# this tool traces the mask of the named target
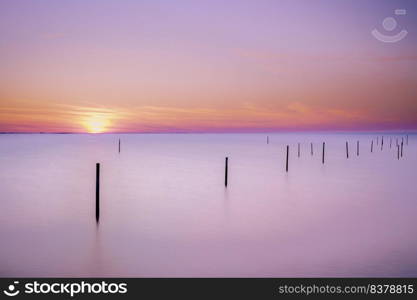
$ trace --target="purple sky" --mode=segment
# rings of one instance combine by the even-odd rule
[[[363,1],[173,1],[33,1],[5,0],[0,2],[0,131],[67,131],[84,132],[127,131],[150,132],[191,131],[246,131],[314,129],[417,129],[417,76],[416,1],[367,0]],[[394,35],[404,29],[408,31],[407,37],[396,43],[384,43],[371,36],[374,28],[387,35]],[[391,16],[398,22],[397,27],[390,32],[383,28],[382,21]],[[398,8],[407,9],[407,15],[396,16],[393,11]]]

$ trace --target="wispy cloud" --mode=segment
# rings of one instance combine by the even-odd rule
[[[38,108],[34,107],[16,108],[6,107],[0,108],[0,131],[8,127],[32,124],[36,129],[44,127],[47,132],[49,127],[63,131],[74,131],[81,132],[85,131],[91,119],[105,120],[107,125],[106,131],[117,132],[123,131],[136,132],[199,131],[257,130],[270,129],[297,129],[320,128],[354,127],[358,124],[371,124],[382,120],[369,112],[335,107],[316,107],[307,105],[300,102],[291,102],[278,108],[265,108],[247,102],[238,107],[223,109],[200,107],[193,108],[161,106],[138,106],[130,108],[118,107],[91,106],[58,104],[48,108]],[[385,122],[396,122],[391,118]]]
[[[296,64],[314,63],[333,62],[358,62],[362,61],[377,62],[392,62],[413,61],[417,61],[417,56],[413,53],[409,54],[391,55],[383,56],[376,54],[353,54],[349,53],[343,54],[329,54],[327,53],[313,54],[309,52],[294,52],[289,53],[285,52],[279,52],[260,50],[250,50],[239,49],[234,52],[241,57],[255,62],[279,64],[287,63]]]
[[[373,58],[374,61],[381,62],[396,62],[411,61],[416,62],[417,60],[417,55],[397,55],[393,56],[377,56]]]
[[[39,36],[43,39],[46,40],[53,40],[63,38],[66,36],[64,33],[59,33],[45,32],[47,33],[43,33]]]

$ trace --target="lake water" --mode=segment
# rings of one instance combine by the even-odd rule
[[[0,135],[0,276],[70,276],[209,277],[344,276],[417,276],[417,135],[410,135],[407,146],[405,135],[381,133],[365,134],[298,133],[294,134],[269,134],[269,145],[264,134],[193,134],[59,135],[37,134]],[[95,220],[95,165],[101,163],[101,213],[99,225]],[[224,187],[224,159],[229,156],[229,187]],[[403,157],[398,160],[395,140],[404,137]],[[290,145],[289,173],[284,172],[286,144]],[[325,165],[321,161],[321,144],[326,141]],[[346,158],[345,141],[350,143],[350,158]],[[360,140],[360,156],[356,154],[356,140]],[[121,137],[121,154],[116,148]],[[313,156],[310,152],[310,141],[314,144]],[[384,149],[379,148],[384,134]],[[373,154],[370,150],[372,138],[374,142]],[[300,159],[296,152],[300,141]]]

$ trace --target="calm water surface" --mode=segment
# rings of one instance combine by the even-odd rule
[[[397,160],[395,138],[405,135],[384,135],[384,147],[381,151],[381,137],[376,145],[376,134],[269,134],[270,142],[266,145],[266,134],[49,135],[0,135],[0,276],[260,276],[417,276],[417,136],[410,134],[409,145],[404,145],[403,159]],[[101,216],[99,226],[95,221],[95,162],[101,162]],[[224,187],[224,157],[229,156],[229,187]],[[285,148],[288,143],[290,147],[289,173],[285,173]],[[325,165],[321,164],[321,144],[326,141]],[[345,141],[350,143],[350,158],[346,159]],[[356,155],[356,140],[360,140],[360,156]],[[119,137],[122,141],[121,154],[116,150]],[[370,154],[370,142],[374,139],[374,152]],[[310,152],[310,141],[314,144],[313,156]],[[300,158],[297,153],[298,141],[301,149]]]

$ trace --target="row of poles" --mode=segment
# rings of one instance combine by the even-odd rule
[[[401,143],[398,142],[398,138],[396,138],[397,154],[397,158],[399,161],[400,157],[403,157],[403,152],[404,138],[402,137]],[[289,145],[287,145],[286,148],[286,172],[288,172],[289,158]],[[326,163],[325,162],[325,142],[323,142],[322,145],[322,164]],[[346,157],[348,160],[349,156],[349,144],[347,140],[346,142]],[[360,150],[360,145],[359,141],[357,141],[356,146],[356,153],[358,157],[359,155]],[[384,138],[382,135],[381,142],[381,152],[383,149],[384,142]],[[310,143],[310,152],[313,157],[313,143]],[[372,140],[371,143],[371,153],[373,153],[373,148],[374,140]],[[300,143],[298,143],[298,157],[300,157]],[[390,139],[390,148],[392,148],[392,136]],[[408,145],[408,135],[406,135],[406,145]],[[377,137],[377,146],[379,143],[379,137]],[[269,137],[267,137],[267,144],[269,144]]]
[[[286,148],[286,172],[288,172],[289,166],[289,145],[287,145]],[[325,142],[323,142],[322,145],[322,164],[324,164],[325,160]],[[313,157],[313,143],[310,143],[310,152]],[[298,157],[300,157],[300,143],[298,143]]]
[[[100,163],[96,163],[96,220],[98,224],[100,215]],[[398,138],[396,138],[397,154],[398,159],[403,156],[403,149],[404,139],[402,136],[401,143],[398,142]],[[228,184],[228,166],[229,158],[225,156],[225,173],[224,182],[226,188]],[[285,167],[287,173],[289,169],[289,144],[286,147],[286,162]],[[325,147],[326,145],[324,141],[322,144],[322,164],[326,163],[325,162]],[[346,158],[349,159],[349,144],[346,140]],[[359,155],[360,145],[358,140],[356,146],[356,153],[358,157]],[[298,143],[297,151],[299,158],[301,154],[300,143]],[[121,141],[119,138],[118,145],[118,152],[120,155],[121,149]],[[313,157],[313,143],[310,143],[310,153]],[[383,149],[384,142],[384,138],[382,135],[381,142],[381,152]],[[374,149],[374,139],[371,142],[371,154]],[[392,148],[392,136],[390,139],[390,148]],[[406,135],[406,145],[408,145],[408,135]],[[376,144],[379,145],[379,135],[377,138]],[[267,136],[267,144],[269,144],[269,136]]]

